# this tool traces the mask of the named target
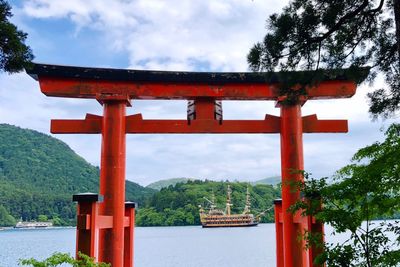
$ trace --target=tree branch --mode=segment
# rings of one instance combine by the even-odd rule
[[[358,14],[365,9],[368,5],[368,0],[364,0],[362,4],[357,8],[353,11],[347,14],[340,18],[338,22],[330,29],[327,32],[320,36],[312,39],[312,42],[321,42],[327,38],[334,32],[338,30],[347,20],[352,18]]]
[[[345,56],[340,59],[342,61],[343,61],[352,54],[353,54],[353,53],[360,43],[361,43],[365,36],[365,32],[362,32],[361,35],[356,42],[352,44],[352,46],[350,50]],[[369,28],[371,24],[371,22],[369,22],[368,26],[365,28]],[[365,19],[365,17],[363,20],[363,24]]]
[[[321,57],[321,48],[322,44],[320,41],[318,48],[318,57],[317,62],[316,71],[319,70],[319,66]]]
[[[398,57],[398,66],[400,66],[400,0],[393,0],[394,4],[395,25],[396,31],[396,38]]]
[[[374,13],[379,12],[383,7],[383,3],[384,5],[385,0],[381,0],[377,8],[369,10],[368,13]]]

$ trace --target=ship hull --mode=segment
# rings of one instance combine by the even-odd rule
[[[251,227],[256,226],[259,224],[257,223],[252,223],[248,224],[214,224],[202,225],[203,228],[220,228],[225,227],[223,228],[230,227]]]
[[[14,227],[14,228],[19,229],[40,229],[52,227],[54,225],[50,222],[18,222]]]

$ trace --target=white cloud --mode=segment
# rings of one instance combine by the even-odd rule
[[[164,1],[158,0],[120,1],[93,0],[81,1],[77,0],[65,1],[39,0],[29,0],[24,2],[23,10],[27,16],[38,18],[59,18],[70,19],[80,28],[84,27],[96,29],[106,36],[106,45],[113,49],[125,51],[129,54],[130,66],[134,68],[182,70],[195,70],[199,62],[206,62],[212,70],[235,71],[247,70],[246,55],[251,45],[262,38],[264,32],[265,20],[268,14],[279,10],[285,1],[252,1],[248,0],[238,1],[233,0],[229,1],[216,0],[202,1],[176,0]]]

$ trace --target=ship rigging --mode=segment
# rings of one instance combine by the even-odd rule
[[[200,219],[201,223],[204,228],[219,227],[242,227],[257,226],[259,221],[257,216],[256,219],[253,214],[250,213],[251,206],[249,189],[247,186],[246,195],[246,201],[245,206],[241,214],[232,214],[231,211],[232,204],[231,201],[231,195],[232,191],[229,184],[228,186],[225,211],[216,208],[215,201],[215,196],[213,192],[212,194],[211,201],[204,197],[205,200],[210,203],[210,209],[207,213],[200,205]]]

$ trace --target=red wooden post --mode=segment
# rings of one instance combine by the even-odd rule
[[[283,256],[284,258],[283,239],[283,235],[282,214],[282,199],[277,199],[275,200],[274,201],[274,210],[275,222],[276,242],[276,267],[284,267]]]
[[[124,237],[124,267],[133,267],[134,265],[134,239],[135,217],[135,208],[137,207],[136,203],[132,202],[125,202],[125,217],[127,222],[128,220],[128,224],[129,225],[125,226]]]
[[[76,257],[78,257],[78,251],[93,258],[98,259],[98,252],[99,230],[97,226],[99,216],[98,211],[99,203],[103,202],[103,197],[101,195],[90,193],[86,193],[80,194],[73,195],[73,201],[78,202],[77,208],[77,212],[76,249]]]
[[[321,244],[322,245],[324,241],[324,225],[322,222],[318,221],[313,217],[312,216],[308,216],[308,231],[313,235],[317,235],[318,238],[316,238]],[[323,251],[323,247],[319,247],[318,244],[313,244],[309,249],[309,267],[321,267],[326,265],[324,264],[320,265],[314,264],[314,261],[318,255],[320,255]],[[319,209],[323,208],[322,207],[322,203],[320,203]]]
[[[304,170],[302,132],[301,104],[296,104],[289,105],[281,104],[281,164],[282,186],[282,205],[283,227],[284,266],[288,267],[303,266],[303,249],[302,244],[299,240],[299,235],[302,234],[301,224],[294,223],[294,215],[288,211],[289,207],[295,203],[301,198],[296,183],[303,180],[303,175],[299,171]]]
[[[100,208],[101,215],[112,216],[112,228],[102,230],[100,245],[99,261],[111,263],[111,266],[122,267],[124,258],[124,235],[125,195],[125,170],[126,142],[125,117],[127,100],[119,99],[98,99],[104,103],[104,111],[102,133],[101,168],[100,177],[100,194],[104,195],[104,201]]]

